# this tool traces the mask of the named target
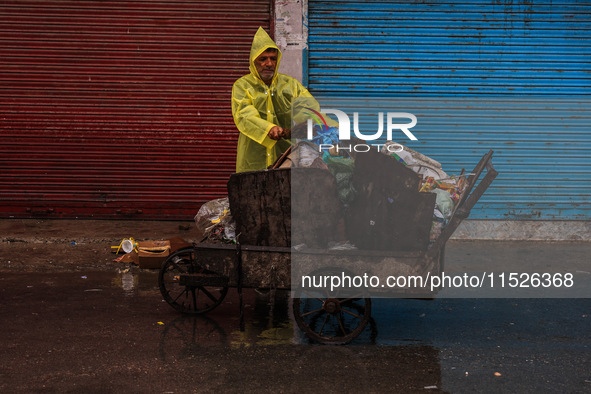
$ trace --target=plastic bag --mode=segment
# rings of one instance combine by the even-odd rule
[[[301,167],[328,168],[322,160],[322,152],[320,152],[318,146],[309,142],[303,141],[298,143],[296,147],[292,151],[292,161],[295,167]]]
[[[204,238],[210,238],[214,236],[230,240],[235,240],[235,223],[231,215],[228,198],[228,197],[212,200],[202,205],[194,219],[198,230],[203,234]]]
[[[430,192],[437,194],[436,201],[436,210],[439,210],[446,222],[450,219],[453,213],[454,203],[449,192],[441,189],[434,189]]]
[[[337,186],[337,194],[339,199],[344,205],[348,205],[355,199],[356,191],[352,184],[352,180],[354,169],[354,160],[347,158],[333,157],[326,151],[323,158],[329,169],[335,178]]]
[[[391,155],[395,153],[399,158],[403,160],[405,164],[415,172],[425,177],[432,177],[436,180],[446,179],[450,177],[443,171],[440,163],[435,160],[412,149],[392,141],[387,141],[381,149],[381,153]],[[404,149],[400,151],[399,146]]]
[[[335,127],[328,127],[315,125],[313,129],[315,135],[314,136],[311,141],[312,142],[317,145],[326,144],[339,144],[339,129]]]

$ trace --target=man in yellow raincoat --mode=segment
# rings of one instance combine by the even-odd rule
[[[289,139],[292,125],[291,118],[291,102],[293,98],[304,97],[313,97],[295,78],[277,72],[281,58],[281,52],[275,43],[261,26],[253,38],[250,56],[250,74],[243,76],[234,83],[232,91],[232,111],[235,124],[240,132],[237,149],[236,172],[253,171],[262,170],[273,164],[281,154],[287,150],[290,145]]]

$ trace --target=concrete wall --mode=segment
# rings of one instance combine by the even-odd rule
[[[519,240],[552,241],[591,241],[591,221],[529,221],[525,220],[521,221],[487,220],[465,220],[454,233],[451,239],[468,240]]]
[[[307,46],[307,30],[305,20],[305,16],[307,9],[307,0],[275,1],[275,40],[282,53],[282,58],[279,69],[280,72],[291,76],[302,82],[303,78],[303,53]]]

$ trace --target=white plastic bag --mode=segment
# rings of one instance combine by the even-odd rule
[[[305,168],[317,166],[317,160],[321,160],[322,154],[317,145],[306,141],[298,143],[296,147],[292,150],[292,160],[295,167],[305,167]]]
[[[432,177],[436,180],[442,180],[450,177],[442,170],[441,164],[435,160],[412,149],[392,141],[387,141],[382,148],[381,152],[387,155],[391,155],[394,151],[398,156],[404,160],[408,167],[418,174],[422,175],[424,178],[428,177]],[[401,146],[404,150],[399,151]]]
[[[202,233],[205,238],[208,238],[214,235],[219,235],[223,232],[222,238],[231,240],[235,240],[235,223],[231,215],[228,198],[226,197],[207,202],[202,205],[194,219],[198,230]]]

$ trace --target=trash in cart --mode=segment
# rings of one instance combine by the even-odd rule
[[[230,212],[228,197],[221,198],[209,201],[202,205],[194,219],[200,238],[211,240],[215,239],[220,240],[231,241],[235,241],[235,223]]]
[[[342,149],[340,154],[336,149],[324,152],[310,141],[299,141],[288,154],[278,160],[274,167],[281,168],[288,161],[291,168],[324,168],[317,163],[320,157],[334,177],[338,199],[344,211],[342,220],[346,221],[347,237],[336,242],[349,242],[362,248],[385,250],[422,250],[435,241],[449,221],[460,200],[466,184],[464,173],[450,176],[443,169],[439,162],[414,150],[393,141],[385,142],[380,151],[386,158],[372,152],[350,154],[350,150]],[[316,238],[312,236],[313,247],[319,246]],[[304,178],[302,186],[309,183],[310,179]],[[317,215],[313,210],[302,214]],[[316,186],[321,187],[322,180],[317,180]],[[418,193],[431,193],[436,195],[424,194]],[[306,227],[301,231],[309,231]]]

